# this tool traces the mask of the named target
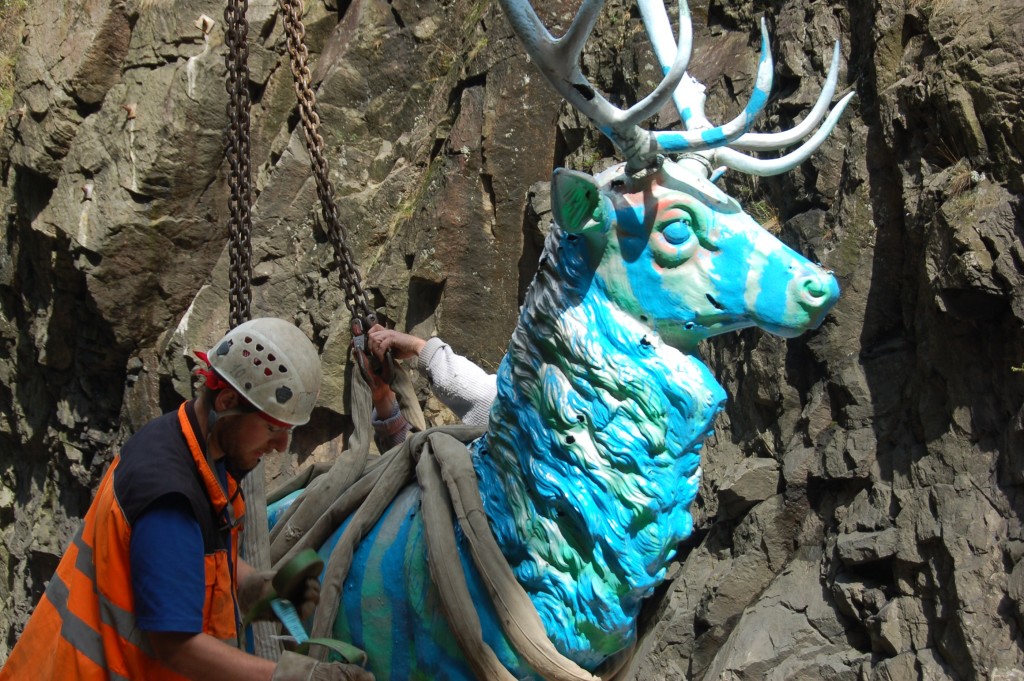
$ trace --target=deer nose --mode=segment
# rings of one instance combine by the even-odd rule
[[[816,311],[830,308],[838,298],[839,288],[834,276],[830,273],[822,270],[810,274],[801,279],[798,283],[800,295],[800,304],[809,311]]]

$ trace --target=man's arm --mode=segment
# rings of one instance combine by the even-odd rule
[[[217,679],[221,681],[240,679],[270,680],[274,672],[274,663],[245,653],[201,632],[203,604],[205,595],[202,535],[185,497],[170,495],[156,501],[135,523],[130,546],[133,584],[139,627],[148,634],[155,655],[162,663],[190,679]],[[252,568],[240,560],[238,566],[239,578],[253,574]]]
[[[378,324],[372,327],[367,334],[367,345],[365,351],[357,346],[353,348],[354,357],[363,375],[369,383],[373,408],[371,415],[371,422],[374,432],[374,441],[381,454],[404,442],[411,429],[411,425],[400,412],[397,396],[388,383],[371,370],[368,357],[371,355],[383,362],[386,351],[391,348],[394,357],[401,359],[410,356],[401,344],[393,347],[392,342],[403,337],[417,341],[417,338],[388,330]]]
[[[274,662],[251,655],[235,648],[206,634],[196,634],[165,632],[149,632],[149,638],[158,659],[169,668],[193,681],[205,681],[213,678],[219,681],[269,681],[273,678],[276,666]]]
[[[282,653],[281,661],[277,663],[254,656],[232,647],[206,634],[152,633],[148,634],[155,653],[162,664],[193,681],[207,681],[212,678],[218,681],[375,681],[371,673],[357,666],[340,663],[321,663],[311,658],[289,652]]]
[[[491,406],[497,394],[496,378],[466,358],[454,353],[450,347],[438,337],[428,340],[377,325],[368,331],[369,349],[380,358],[390,349],[396,359],[416,358],[418,367],[427,376],[432,392],[466,424],[487,426]]]
[[[409,359],[417,356],[425,346],[426,341],[418,337],[381,326],[377,324],[368,331],[368,349],[382,361],[386,351],[391,350],[395,359]]]
[[[497,380],[495,375],[489,374],[470,360],[456,353],[439,338],[435,337],[425,342],[418,356],[418,366],[427,376],[432,392],[466,424],[487,427],[491,407],[497,395]]]

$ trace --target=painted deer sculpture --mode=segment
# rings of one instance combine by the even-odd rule
[[[501,0],[502,7],[531,59],[558,92],[612,140],[626,161],[594,177],[570,170],[556,169],[551,186],[555,222],[498,376],[498,392],[487,433],[469,447],[484,507],[492,532],[515,578],[528,595],[554,648],[586,672],[601,675],[611,660],[634,645],[640,604],[664,578],[680,542],[692,533],[690,506],[698,490],[700,451],[726,395],[696,353],[699,340],[752,325],[788,338],[817,327],[840,296],[835,277],[778,241],[713,184],[724,167],[759,175],[783,173],[805,160],[830,133],[852,95],[844,97],[824,119],[837,83],[838,45],[821,96],[806,119],[790,131],[771,135],[747,132],[767,101],[773,72],[764,22],[756,88],[744,112],[728,124],[714,127],[703,114],[704,88],[686,74],[692,31],[685,1],[679,7],[679,37],[675,39],[663,4],[639,0],[642,16],[665,77],[652,93],[625,111],[612,106],[581,74],[578,60],[604,0],[585,0],[565,36],[553,38],[526,0]],[[335,634],[366,650],[377,679],[475,679],[436,602],[423,543],[418,488],[401,493],[357,550],[344,585]],[[460,560],[478,611],[485,640],[512,678],[541,678],[511,645],[460,534]],[[686,130],[651,132],[639,127],[673,96]],[[776,159],[757,159],[742,152],[785,149],[803,140],[801,147]],[[327,554],[341,530],[325,544]]]

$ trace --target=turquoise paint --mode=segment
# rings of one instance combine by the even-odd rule
[[[701,131],[701,139],[707,144],[711,146],[720,145],[725,143],[727,139],[720,126],[719,127]]]
[[[715,283],[714,289],[707,291],[724,309],[724,314],[730,324],[742,320],[748,326],[753,324],[752,319],[756,313],[748,308],[746,297],[749,285],[748,281],[752,264],[761,258],[751,237],[757,235],[751,231],[761,229],[743,213],[732,216],[732,220],[718,218],[714,230],[716,237],[712,240],[716,250],[708,260],[711,280]],[[738,222],[746,226],[746,231],[742,231],[731,226]]]
[[[298,496],[302,493],[301,489],[293,492],[287,495],[273,504],[268,505],[267,509],[268,521],[268,527],[273,528]]]
[[[496,535],[516,575],[531,594],[552,640],[563,653],[590,669],[632,640],[639,603],[661,580],[679,542],[693,530],[689,509],[699,486],[699,453],[725,395],[697,357],[667,347],[657,328],[706,317],[718,322],[691,330],[695,340],[759,322],[761,318],[803,323],[777,312],[795,306],[793,278],[821,270],[781,244],[730,203],[723,214],[694,206],[700,249],[671,268],[655,257],[651,230],[671,229],[661,248],[686,245],[685,228],[654,213],[692,202],[697,190],[686,191],[683,199],[661,186],[657,173],[648,188],[637,186],[635,195],[612,194],[616,225],[589,240],[550,237],[546,250],[546,264],[533,284],[509,350],[499,370],[499,393],[486,443],[475,448],[475,461],[485,505]],[[764,286],[763,295],[750,295],[751,286]],[[705,295],[710,293],[722,309],[712,307]],[[687,301],[703,302],[704,308],[688,307]],[[673,177],[687,175],[675,166]]]
[[[530,596],[557,650],[591,671],[636,640],[636,618],[643,601],[662,581],[679,545],[694,530],[690,508],[700,485],[700,451],[726,395],[694,350],[699,339],[754,324],[788,336],[817,325],[839,295],[835,279],[780,243],[728,200],[707,200],[706,180],[667,160],[665,169],[621,192],[609,189],[621,167],[600,175],[602,220],[575,236],[553,229],[498,375],[498,393],[488,434],[470,447],[483,501],[496,538],[515,575]],[[416,490],[410,488],[399,496],[355,554],[335,632],[368,651],[377,679],[445,679],[471,681],[472,675],[442,615],[429,573]],[[459,532],[460,563],[479,611],[484,638],[517,679],[536,678],[509,646]],[[329,554],[341,529],[321,549]],[[803,293],[810,289],[824,292],[818,299]]]
[[[529,589],[555,646],[590,669],[635,638],[635,619],[640,603],[661,580],[678,543],[693,530],[688,510],[699,480],[697,451],[725,397],[705,367],[692,357],[666,347],[669,358],[640,341],[646,335],[655,340],[653,331],[636,326],[627,330],[597,277],[579,276],[591,284],[583,288],[568,278],[568,290],[580,290],[581,297],[540,294],[538,287],[588,270],[579,262],[588,258],[593,245],[550,239],[548,243],[549,271],[539,275],[530,296],[551,305],[525,305],[513,344],[499,371],[499,398],[486,445],[477,448],[475,460],[488,517],[496,520],[494,530],[519,579]],[[616,213],[627,222],[613,232],[622,243],[637,235],[644,221],[635,207],[623,206]],[[517,338],[525,328],[532,329],[530,340]],[[535,442],[531,448],[511,446],[516,442]],[[551,257],[553,244],[558,243],[558,258]],[[683,476],[692,481],[678,485]]]
[[[767,102],[769,92],[758,87],[755,87],[745,110],[750,118],[748,123],[745,129],[752,125],[756,116],[763,110]]]
[[[791,296],[787,295],[794,284],[794,279],[790,270],[788,259],[774,253],[767,261],[760,274],[761,290],[756,299],[756,307],[758,318],[766,322],[776,324],[780,326],[792,326],[800,323],[799,314],[802,310],[797,302],[793,301]]]
[[[379,679],[449,679],[453,681],[471,681],[475,678],[460,651],[441,611],[436,590],[429,578],[429,568],[416,488],[410,486],[400,494],[385,512],[381,520],[357,548],[343,591],[341,608],[333,630],[334,636],[349,641],[367,652],[371,669]],[[486,604],[478,614],[485,640],[507,667],[521,679],[539,678],[518,660],[502,631],[496,614],[489,603],[484,586],[469,556],[462,533],[457,532],[461,566],[475,602]],[[319,552],[326,560],[344,530],[345,524],[328,538]]]
[[[657,134],[658,143],[661,148],[669,152],[683,152],[689,149],[693,146],[690,141],[685,137],[686,133],[679,131],[659,131]],[[684,116],[684,122],[689,120],[691,116]]]

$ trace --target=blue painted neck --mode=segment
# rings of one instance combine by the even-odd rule
[[[592,252],[583,239],[570,239],[555,230],[548,240],[542,266],[524,304],[519,323],[498,374],[498,398],[492,411],[489,432],[476,446],[475,463],[485,506],[500,546],[521,583],[530,594],[554,642],[564,654],[590,669],[634,640],[639,603],[661,582],[678,545],[693,530],[689,508],[699,485],[699,450],[726,395],[699,359],[666,346],[650,327],[624,314],[609,301],[589,259]]]

